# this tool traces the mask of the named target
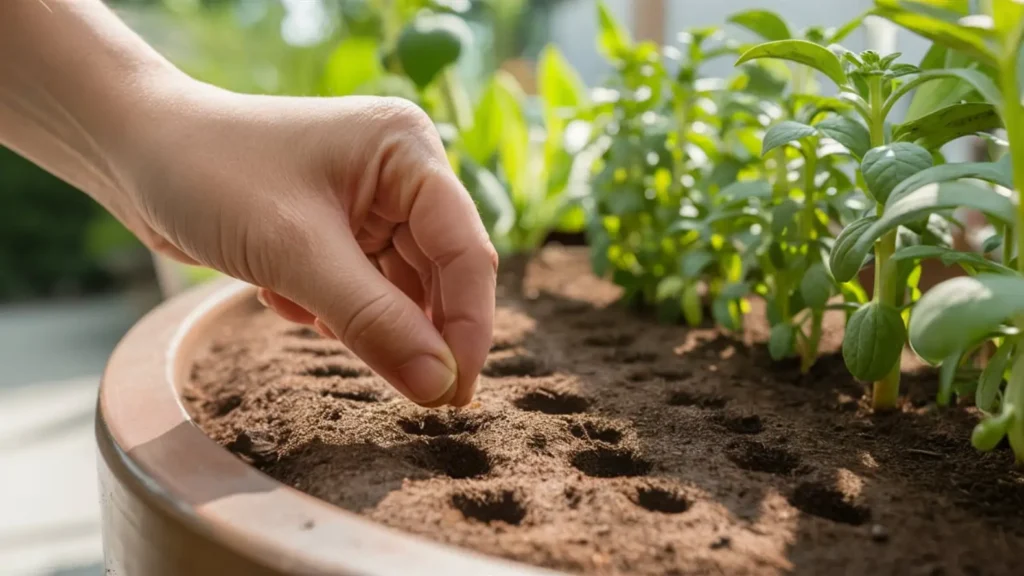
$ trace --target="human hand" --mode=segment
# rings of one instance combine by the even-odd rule
[[[450,168],[441,142],[429,118],[416,106],[399,100],[368,98],[311,99],[239,95],[190,81],[157,97],[129,122],[139,134],[114,154],[124,185],[120,200],[105,203],[152,248],[182,261],[201,263],[258,286],[261,302],[288,320],[316,326],[321,333],[338,338],[400,392],[423,406],[468,405],[491,342],[497,257],[471,199]]]

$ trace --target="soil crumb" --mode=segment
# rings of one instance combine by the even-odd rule
[[[828,318],[822,359],[804,376],[795,363],[773,363],[763,345],[768,332],[755,307],[743,334],[659,324],[619,307],[617,288],[590,275],[585,250],[549,247],[529,264],[524,290],[500,290],[494,342],[475,402],[467,410],[424,410],[403,399],[340,345],[261,311],[227,326],[195,366],[185,397],[194,420],[219,444],[279,481],[378,522],[440,542],[570,573],[664,575],[702,574],[1021,575],[1024,544],[1024,478],[1006,447],[985,455],[974,451],[967,440],[979,414],[972,408],[934,408],[935,374],[921,371],[904,374],[908,400],[898,412],[876,416],[868,411],[864,387],[848,377],[838,354],[843,318],[838,312]]]

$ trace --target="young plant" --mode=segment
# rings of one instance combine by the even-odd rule
[[[836,48],[842,57],[824,47],[804,40],[782,40],[755,46],[741,56],[739,63],[761,58],[785,59],[816,69],[838,85],[841,99],[850,104],[866,125],[869,148],[863,154],[857,178],[874,205],[863,217],[847,225],[836,239],[829,256],[830,272],[838,283],[854,281],[873,253],[874,286],[872,300],[856,309],[848,321],[842,352],[848,369],[857,379],[874,382],[872,404],[876,410],[895,409],[899,398],[900,359],[906,340],[904,312],[914,301],[907,302],[906,289],[920,274],[916,259],[904,253],[894,259],[901,227],[911,244],[923,244],[945,254],[947,239],[933,218],[963,204],[987,212],[997,208],[974,192],[981,187],[959,182],[944,182],[948,165],[930,173],[938,147],[956,138],[992,127],[998,119],[984,103],[957,103],[910,122],[890,127],[887,119],[895,103],[924,82],[950,76],[969,82],[980,91],[993,91],[990,80],[969,70],[922,71],[916,66],[897,63],[898,53],[884,57],[869,50],[858,55]],[[849,124],[842,131],[845,137],[861,133],[859,125]],[[817,131],[811,126],[802,126],[805,136]]]
[[[1024,110],[1021,105],[1018,71],[1021,43],[1024,33],[1024,4],[1010,0],[990,0],[981,14],[967,14],[965,3],[960,13],[949,10],[958,6],[923,2],[915,3],[879,2],[879,14],[945,47],[967,53],[996,75],[998,87],[961,78],[976,89],[1004,122],[1010,151],[1008,161],[985,167],[990,180],[1018,192],[1010,196],[976,186],[971,188],[972,205],[984,204],[988,216],[1003,227],[1004,266],[970,255],[958,255],[986,271],[971,277],[956,278],[938,285],[922,298],[909,324],[910,342],[917,353],[926,360],[942,364],[942,374],[954,373],[964,353],[991,339],[998,345],[976,384],[975,402],[988,416],[975,427],[971,442],[980,450],[992,450],[1006,436],[1019,464],[1024,462],[1024,354],[1018,337],[1024,324],[1024,260],[1018,256],[1024,252],[1024,205],[1020,202],[1019,189],[1024,181]],[[938,195],[948,183],[923,188]],[[1015,238],[1017,258],[1012,257]],[[958,194],[958,199],[967,200],[966,195]],[[1004,389],[1001,382],[1008,376]]]
[[[870,146],[870,137],[864,125],[847,116],[853,105],[836,99],[818,96],[813,68],[791,61],[791,67],[780,70],[789,80],[790,90],[778,100],[781,108],[779,120],[764,133],[762,153],[771,177],[770,236],[762,261],[764,294],[768,302],[768,318],[772,327],[769,350],[774,359],[781,359],[798,351],[801,358],[801,370],[807,373],[817,358],[825,311],[831,298],[839,291],[827,270],[827,254],[832,242],[831,222],[846,222],[852,182],[843,168],[852,159],[859,162]],[[728,20],[769,42],[791,40],[793,36],[784,20],[774,13],[758,9],[735,14]],[[838,30],[809,29],[800,33],[806,41],[818,44],[837,42],[854,30],[862,21],[860,16]],[[845,291],[859,297],[861,292],[851,285]]]
[[[758,236],[750,231],[765,220],[758,210],[758,197],[736,188],[728,197],[721,192],[736,181],[757,178],[759,167],[757,134],[767,116],[758,99],[735,91],[736,83],[700,78],[699,69],[706,60],[735,52],[732,44],[719,42],[720,35],[716,29],[699,29],[682,34],[683,45],[662,50],[653,43],[634,43],[602,4],[598,6],[601,25],[600,48],[618,72],[608,87],[602,90],[593,112],[603,152],[596,165],[589,205],[589,232],[595,269],[600,275],[610,271],[614,280],[625,288],[625,299],[657,307],[659,317],[670,322],[682,315],[692,324],[703,322],[705,301],[709,301],[714,319],[726,328],[739,329],[745,298],[751,290],[748,278],[755,268]]]

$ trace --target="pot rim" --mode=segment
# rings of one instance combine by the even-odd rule
[[[432,574],[508,576],[554,576],[553,572],[429,541],[379,524],[281,483],[253,468],[214,442],[191,419],[180,400],[180,390],[189,377],[193,358],[210,342],[212,330],[226,319],[246,313],[257,306],[254,287],[231,279],[193,289],[162,304],[136,324],[116,347],[104,373],[99,392],[96,433],[102,456],[122,472],[117,479],[149,505],[157,507],[190,529],[256,563],[284,573],[323,574],[407,575]]]

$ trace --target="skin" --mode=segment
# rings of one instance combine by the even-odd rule
[[[200,263],[259,287],[259,300],[287,320],[315,326],[322,334],[339,339],[405,396],[424,406],[465,406],[470,402],[491,341],[497,256],[469,196],[448,165],[441,142],[428,116],[407,101],[378,98],[286,98],[231,93],[193,80],[168,63],[97,0],[5,0],[0,3],[0,142],[94,197],[152,249],[187,263]]]

